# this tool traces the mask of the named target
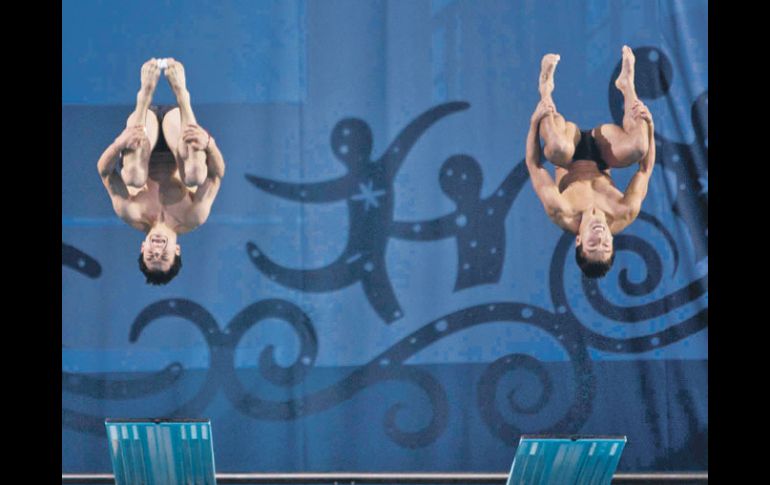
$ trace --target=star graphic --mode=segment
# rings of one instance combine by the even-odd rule
[[[367,185],[359,183],[360,192],[352,196],[351,199],[356,200],[363,200],[365,205],[365,210],[368,211],[370,204],[374,207],[379,207],[377,198],[386,194],[386,190],[373,190],[373,183],[370,179]]]

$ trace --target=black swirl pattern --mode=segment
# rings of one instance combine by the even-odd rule
[[[92,279],[97,278],[101,275],[102,269],[100,264],[95,259],[84,252],[68,244],[62,243],[62,265],[71,268]]]

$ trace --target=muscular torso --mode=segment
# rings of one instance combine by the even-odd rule
[[[211,191],[213,181],[207,180],[203,185],[191,189],[184,185],[180,178],[175,161],[171,157],[157,159],[155,155],[150,162],[147,184],[139,189],[128,187],[129,196],[127,200],[116,201],[113,205],[117,215],[127,223],[138,230],[145,231],[156,221],[161,220],[181,234],[191,231],[203,223],[207,218],[212,201],[201,193],[196,197],[198,191]]]
[[[600,171],[596,163],[589,160],[577,160],[570,163],[569,169],[558,169],[556,173],[556,183],[561,194],[566,201],[569,209],[555,222],[566,229],[576,232],[580,222],[580,215],[585,211],[595,207],[605,213],[613,235],[623,229],[627,224],[629,210],[622,202],[624,194],[614,186],[608,171]]]

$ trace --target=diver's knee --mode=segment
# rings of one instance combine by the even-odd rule
[[[628,146],[626,158],[627,164],[634,164],[639,162],[647,155],[649,148],[649,142],[646,137],[636,137]]]
[[[146,183],[147,179],[147,172],[144,168],[137,164],[124,166],[121,171],[121,176],[125,184],[132,187],[139,188],[143,187]]]
[[[574,155],[575,148],[574,144],[560,141],[558,142],[549,142],[544,148],[544,154],[546,158],[553,163],[558,165],[568,163]]]
[[[184,177],[184,183],[189,187],[199,186],[205,181],[208,175],[208,170],[205,162],[201,161],[188,160],[185,164]]]

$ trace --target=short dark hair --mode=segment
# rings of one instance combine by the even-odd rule
[[[615,249],[613,245],[611,256],[607,261],[589,261],[584,255],[582,251],[582,244],[576,246],[575,258],[578,265],[586,277],[594,279],[604,277],[613,265],[615,256]]]
[[[150,270],[147,266],[144,261],[142,252],[141,251],[138,260],[140,269],[146,277],[146,283],[153,285],[164,285],[171,281],[178,273],[182,265],[181,255],[176,255],[172,264],[167,272]]]

